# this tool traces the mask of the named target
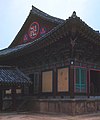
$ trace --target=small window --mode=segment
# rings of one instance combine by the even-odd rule
[[[10,95],[11,93],[11,89],[7,89],[9,90],[5,90],[5,94]]]
[[[22,92],[20,88],[16,89],[16,94],[21,94]]]

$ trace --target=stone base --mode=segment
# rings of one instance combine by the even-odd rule
[[[77,98],[73,99],[67,98],[63,99],[59,98],[53,99],[35,99],[32,97],[23,97],[23,99],[17,99],[16,104],[16,109],[18,112],[23,111],[45,113],[61,114],[76,115],[83,114],[92,113],[100,111],[100,98],[79,98],[81,99]],[[4,100],[3,103],[3,110],[8,110],[8,111],[12,109],[12,105],[11,102],[13,101],[8,100]]]
[[[33,112],[47,113],[51,113],[55,114],[53,113],[61,114],[76,115],[80,114],[93,113],[99,111],[100,111],[100,99],[87,99],[83,100],[75,99],[34,99],[36,100],[32,99],[30,100],[29,101],[27,105],[27,110]],[[23,109],[24,106],[24,111],[25,109],[25,105],[19,110]]]

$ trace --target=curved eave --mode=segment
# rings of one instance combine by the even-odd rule
[[[78,33],[79,33],[84,36],[88,39],[90,39],[90,42],[94,42],[94,44],[100,45],[100,35],[95,31],[91,28],[78,17],[76,16],[75,18],[71,17],[61,24],[60,24],[56,27],[54,28],[49,32],[42,37],[41,37],[30,43],[25,44],[17,46],[13,48],[8,49],[8,54],[7,51],[6,53],[7,49],[3,51],[0,51],[0,58],[6,57],[9,56],[20,56],[24,54],[28,54],[27,53],[35,51],[44,47],[53,43],[58,40],[64,35],[68,34],[69,30],[71,32],[73,26],[73,24],[75,28],[76,27]],[[5,53],[2,52],[6,51],[5,52]]]

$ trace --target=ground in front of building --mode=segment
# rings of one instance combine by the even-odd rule
[[[57,115],[53,114],[54,115],[50,114],[41,114],[33,113],[35,114],[25,113],[18,113],[20,114],[16,113],[0,113],[0,120],[100,120],[100,112],[96,113],[83,115],[71,116],[67,115],[63,114],[65,115],[61,115],[55,114]]]

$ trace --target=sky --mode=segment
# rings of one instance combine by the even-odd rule
[[[32,5],[41,10],[52,16],[64,19],[65,20],[69,18],[72,15],[73,11],[76,11],[77,16],[79,17],[87,24],[95,30],[100,31],[100,0],[0,0],[0,50],[8,47],[14,39],[17,34],[21,28],[26,19],[29,14],[31,9],[32,9]]]

